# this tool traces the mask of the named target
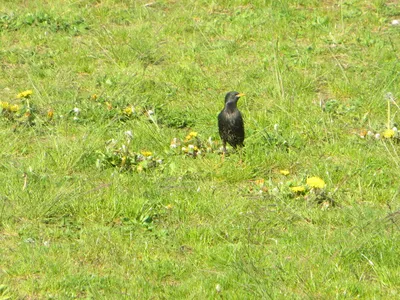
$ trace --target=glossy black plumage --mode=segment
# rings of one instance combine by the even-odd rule
[[[240,147],[244,146],[243,142],[245,137],[244,128],[244,124],[242,116],[240,112],[237,108],[237,102],[242,94],[233,91],[226,94],[225,99],[225,106],[218,116],[218,121],[219,133],[223,143],[223,151],[226,152],[226,143],[230,144],[234,148]]]

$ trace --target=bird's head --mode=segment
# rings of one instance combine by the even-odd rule
[[[238,101],[240,97],[244,96],[244,94],[236,92],[230,92],[225,95],[225,105],[230,104],[231,106],[234,102],[234,106],[236,106],[236,104]]]

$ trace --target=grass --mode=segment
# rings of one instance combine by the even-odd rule
[[[139,298],[249,299],[256,298],[287,299],[375,298],[394,299],[399,298],[400,274],[397,254],[400,250],[398,177],[400,166],[397,132],[384,137],[385,130],[398,125],[398,107],[385,94],[399,95],[398,76],[399,27],[391,24],[400,14],[400,8],[395,1],[322,1],[310,0],[276,1],[117,1],[4,1],[0,3],[0,60],[4,76],[0,77],[1,125],[0,183],[0,299]],[[238,103],[246,122],[246,145],[242,164],[238,154],[233,152],[221,162],[216,117],[222,107],[225,93],[232,90],[247,93]],[[320,177],[327,185],[321,189],[306,185],[307,177]],[[30,89],[32,94],[18,99],[15,95]],[[296,185],[306,190],[299,193],[291,191]]]

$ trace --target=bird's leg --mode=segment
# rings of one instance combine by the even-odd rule
[[[225,157],[226,151],[226,143],[227,142],[223,141],[223,145],[222,156],[222,160],[223,162]]]
[[[241,166],[243,161],[242,160],[243,147],[239,147],[239,163]]]

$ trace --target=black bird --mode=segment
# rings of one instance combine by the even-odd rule
[[[226,143],[228,143],[234,148],[240,147],[244,146],[243,142],[245,137],[244,128],[244,124],[242,116],[240,112],[237,108],[237,103],[240,97],[245,95],[237,92],[233,91],[226,94],[225,99],[225,106],[223,110],[219,113],[218,117],[218,121],[219,133],[223,143],[223,152],[226,153]]]

